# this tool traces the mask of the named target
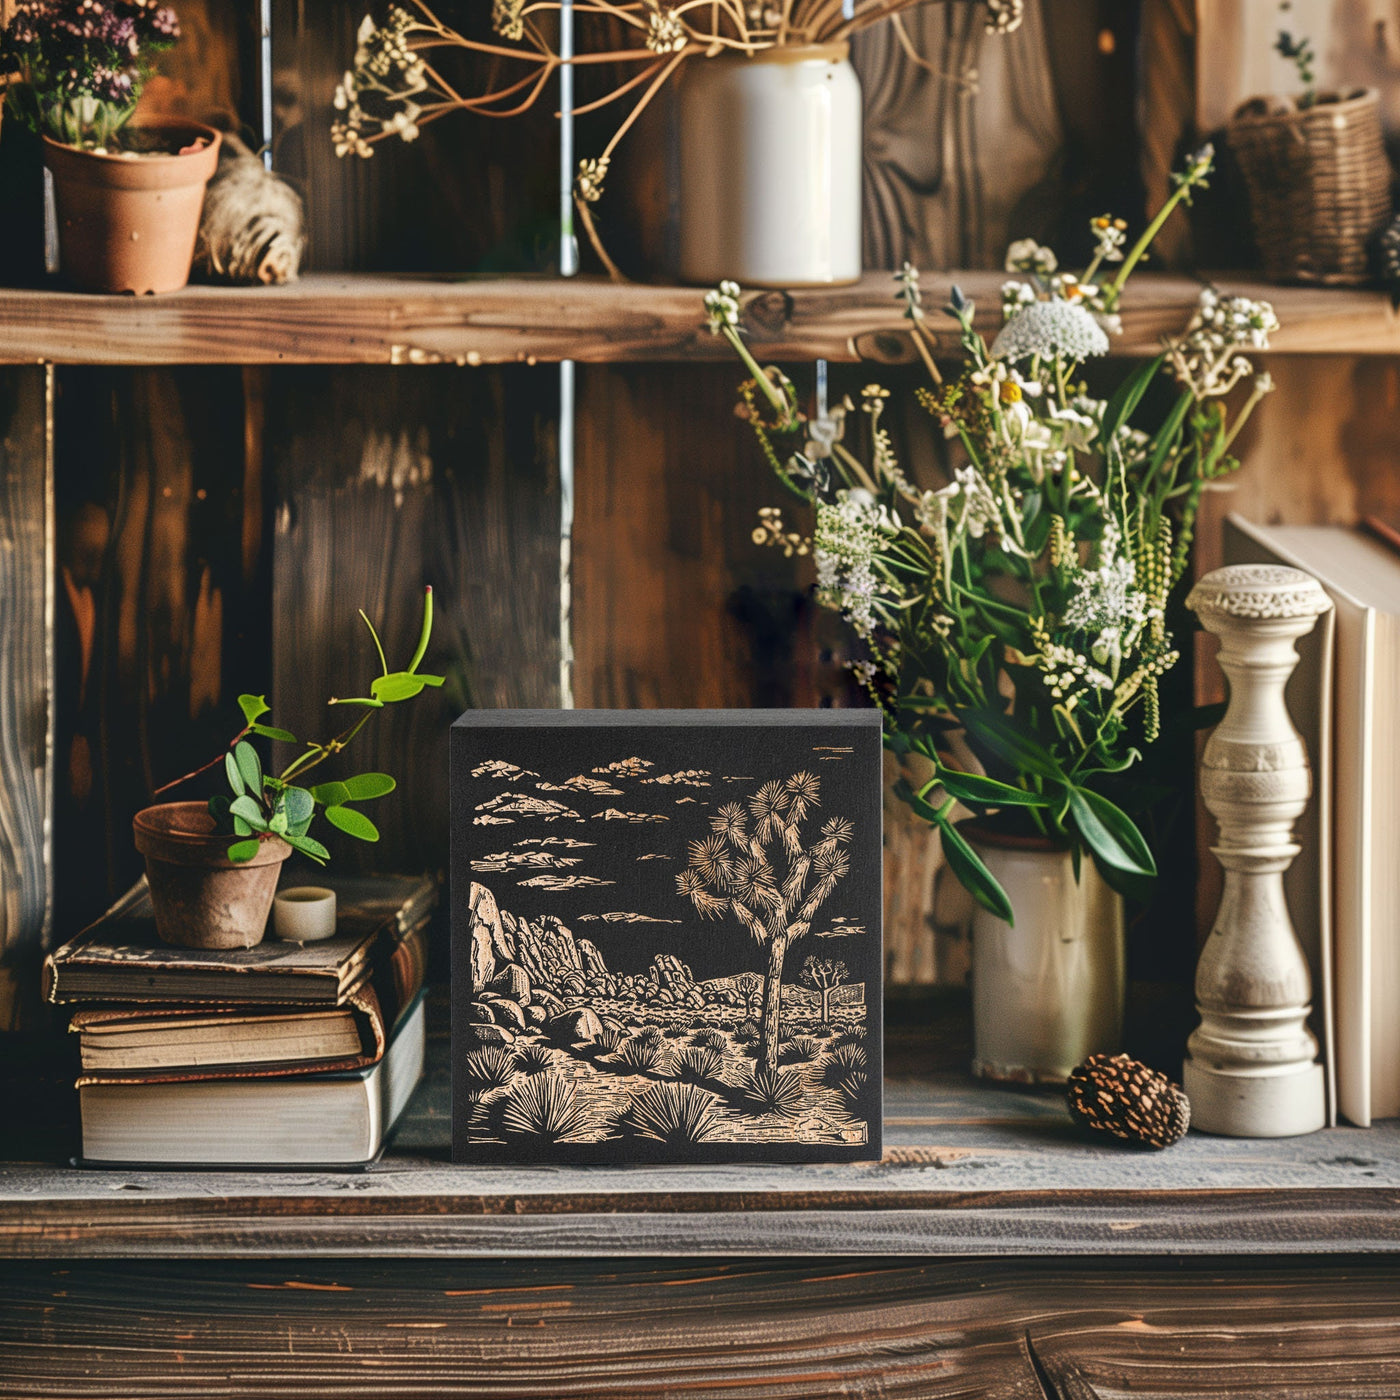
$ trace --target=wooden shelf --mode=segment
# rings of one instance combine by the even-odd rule
[[[0,363],[121,364],[307,364],[531,363],[569,358],[586,362],[728,360],[730,352],[703,328],[702,289],[543,278],[434,279],[415,276],[314,274],[286,288],[237,289],[201,286],[161,297],[121,298],[42,290],[0,290]],[[911,357],[889,276],[869,273],[854,287],[754,294],[745,306],[755,352],[773,360],[899,360]],[[1216,281],[1223,290],[1267,297],[1283,322],[1273,348],[1283,354],[1400,354],[1400,320],[1383,292],[1274,287],[1223,274]],[[1182,330],[1200,286],[1190,278],[1144,275],[1128,294],[1115,354],[1141,356],[1156,353],[1163,336]],[[926,273],[924,281],[930,328],[949,352],[955,349],[951,322],[936,311],[954,281],[978,302],[991,329],[999,306],[1000,272]]]
[[[388,1155],[365,1174],[89,1171],[45,1162],[0,1166],[0,1258],[396,1257],[911,1256],[1243,1256],[1400,1254],[1400,1122],[1282,1141],[1214,1139],[1193,1134],[1168,1152],[1154,1154],[1082,1139],[1070,1125],[1057,1094],[988,1088],[953,1072],[887,1082],[885,1160],[879,1164],[581,1169],[452,1166],[448,1160],[450,1104],[445,1036],[431,1041],[430,1068]]]

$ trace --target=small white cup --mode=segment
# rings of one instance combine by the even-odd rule
[[[274,899],[273,920],[275,933],[283,940],[300,942],[315,941],[333,936],[337,929],[337,905],[335,891],[325,887],[305,886],[278,891]]]

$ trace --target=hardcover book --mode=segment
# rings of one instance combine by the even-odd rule
[[[457,1161],[811,1161],[879,1158],[881,1146],[881,726],[876,711],[473,711],[452,730],[453,1145]]]
[[[50,954],[44,965],[44,999],[57,1005],[77,1002],[343,1005],[350,993],[392,959],[394,947],[429,916],[437,901],[437,881],[430,877],[346,876],[330,873],[317,878],[337,891],[338,902],[337,933],[324,941],[300,944],[269,937],[250,949],[219,950],[178,947],[158,940],[144,877],[108,913]]]

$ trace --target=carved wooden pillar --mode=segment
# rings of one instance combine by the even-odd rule
[[[1293,824],[1306,807],[1311,787],[1308,754],[1285,708],[1284,687],[1298,660],[1293,646],[1332,605],[1319,583],[1305,572],[1271,565],[1238,565],[1212,571],[1200,580],[1187,600],[1205,628],[1221,638],[1219,661],[1231,687],[1227,714],[1206,743],[1200,778],[1202,798],[1219,823],[1219,841],[1212,849],[1226,872],[1220,908],[1198,964],[1195,993],[1202,1023],[1190,1038],[1183,1082],[1191,1102],[1193,1127],[1234,1136],[1289,1136],[1319,1130],[1325,1123],[1324,1069],[1316,1062],[1317,1044],[1308,1027],[1310,975],[1284,900],[1283,875],[1301,849],[1292,839]]]

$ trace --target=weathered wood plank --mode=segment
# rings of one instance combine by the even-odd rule
[[[37,1003],[36,969],[51,929],[54,687],[53,620],[53,467],[49,435],[52,371],[31,368],[0,372],[0,866],[0,1031],[17,1030]]]
[[[0,363],[175,364],[232,363],[411,364],[447,362],[475,365],[570,358],[587,362],[728,360],[732,353],[703,327],[702,289],[540,278],[466,278],[447,281],[410,276],[317,274],[282,288],[193,287],[159,298],[106,298],[59,292],[0,289]],[[775,360],[912,359],[888,276],[873,272],[852,287],[765,294],[750,306],[747,319],[756,353]],[[1246,278],[1221,275],[1221,289],[1268,297],[1283,323],[1273,343],[1278,354],[1385,355],[1400,353],[1400,317],[1382,292],[1260,286]],[[1124,334],[1114,340],[1114,353],[1136,357],[1156,354],[1163,336],[1181,332],[1196,300],[1199,283],[1187,278],[1144,274],[1125,297]],[[953,323],[933,312],[954,280],[978,302],[984,330],[996,328],[1001,273],[961,271],[925,276],[931,330],[945,354],[957,352]]]
[[[41,1163],[0,1166],[0,1257],[364,1256],[702,1255],[822,1254],[1176,1255],[1400,1252],[1400,1122],[1386,1122],[1364,1133],[1344,1128],[1293,1140],[1226,1140],[1193,1134],[1166,1153],[1148,1154],[1079,1136],[1056,1095],[985,1087],[952,1070],[901,1078],[916,1049],[897,1029],[889,1041],[893,1078],[886,1082],[885,1161],[875,1164],[628,1168],[474,1167],[448,1165],[449,1100],[445,1035],[430,1039],[430,1072],[388,1154],[364,1174],[87,1171]],[[924,1036],[922,1058],[936,1058]]]
[[[272,698],[277,722],[302,737],[328,738],[338,727],[325,702],[333,695],[360,694],[378,671],[372,643],[355,612],[361,607],[375,622],[393,664],[406,664],[417,642],[423,585],[435,586],[435,640],[424,669],[449,678],[443,687],[376,716],[354,747],[350,771],[386,771],[400,779],[400,789],[374,805],[383,840],[373,847],[342,838],[334,842],[336,864],[378,870],[445,869],[448,837],[447,726],[465,707],[550,706],[558,703],[560,624],[558,583],[559,503],[554,427],[556,375],[545,369],[474,370],[445,366],[404,371],[288,369],[270,375],[266,442],[276,484]]]
[[[0,1396],[124,1397],[183,1396],[469,1397],[700,1396],[745,1400],[865,1394],[909,1400],[1024,1400],[1101,1395],[1252,1397],[1387,1396],[1400,1379],[1400,1271],[1361,1263],[1245,1273],[1206,1264],[1173,1268],[1064,1263],[1043,1272],[997,1261],[909,1265],[835,1258],[821,1263],[610,1264],[604,1273],[583,1263],[267,1265],[261,1264],[11,1267],[0,1281]]]
[[[56,649],[58,682],[56,832],[57,926],[66,936],[101,911],[139,874],[142,865],[132,843],[131,818],[155,790],[218,754],[241,722],[233,698],[241,689],[262,692],[267,686],[270,553],[262,483],[263,455],[256,431],[258,382],[232,367],[143,370],[68,369],[59,373],[55,437],[58,508]],[[207,796],[212,788],[195,784],[170,799]]]

